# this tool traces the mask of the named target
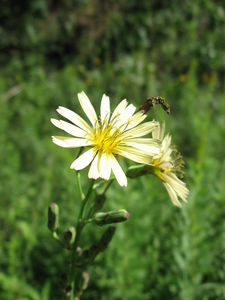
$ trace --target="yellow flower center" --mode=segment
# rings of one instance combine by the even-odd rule
[[[109,125],[106,119],[105,119],[102,124],[100,119],[99,122],[96,122],[94,130],[93,135],[94,148],[100,153],[114,153],[116,148],[121,141],[121,136],[123,132],[122,130],[121,132],[121,128],[117,128],[113,126],[113,125],[110,121]]]
[[[175,146],[173,146],[171,147],[173,151],[171,156],[167,157],[164,161],[162,158],[158,158],[153,161],[154,166],[159,169],[163,172],[171,172],[175,173],[178,177],[182,178],[183,176],[183,170],[184,163],[183,159],[181,155],[177,150]],[[163,156],[163,152],[162,150],[162,154]],[[163,168],[162,166],[163,164]]]

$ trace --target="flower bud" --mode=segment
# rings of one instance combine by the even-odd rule
[[[72,289],[71,285],[67,285],[64,290],[64,293],[66,297],[69,297],[71,294]]]
[[[90,249],[85,249],[82,254],[81,259],[81,260],[83,264],[87,264],[88,263],[90,259],[89,260],[90,256]]]
[[[78,265],[85,265],[90,263],[94,260],[101,250],[99,246],[94,244],[95,245],[92,245],[90,249],[88,249],[84,250],[81,256],[78,260]]]
[[[100,248],[96,245],[92,245],[89,251],[89,257],[90,261],[93,261],[99,253],[100,252]]]
[[[75,300],[79,300],[83,293],[83,291],[87,289],[88,284],[89,280],[89,276],[88,272],[83,272],[81,277],[79,281],[78,282],[77,289],[75,293]]]
[[[49,206],[48,211],[48,227],[50,231],[54,231],[58,229],[59,225],[59,209],[57,204],[53,203],[52,202]]]
[[[82,252],[82,248],[78,246],[77,249],[77,253],[78,257],[81,256]]]
[[[64,243],[67,248],[71,248],[69,247],[74,243],[76,234],[76,229],[72,226],[70,226],[66,232],[64,234]]]
[[[94,213],[100,210],[103,206],[105,202],[106,198],[107,197],[103,194],[100,194],[96,196],[94,200],[94,202],[93,209]]]
[[[92,203],[88,216],[88,218],[91,218],[94,214],[95,213],[100,210],[103,206],[106,200],[106,198],[105,194],[96,194],[96,195],[93,202]]]
[[[115,233],[116,228],[113,226],[111,226],[107,228],[103,234],[100,240],[98,245],[100,249],[100,251],[104,251],[105,250],[112,239]]]
[[[111,226],[107,228],[103,234],[100,240],[97,244],[92,245],[90,249],[88,249],[84,250],[80,256],[78,256],[77,263],[76,265],[79,267],[86,265],[92,262],[100,252],[105,250],[112,239],[116,229],[114,226]]]
[[[129,215],[129,214],[126,210],[120,209],[122,210],[117,210],[109,212],[102,212],[96,213],[93,217],[93,222],[100,226],[102,226],[108,224],[116,223],[125,221],[128,219]]]

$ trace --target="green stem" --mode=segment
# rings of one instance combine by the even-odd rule
[[[82,200],[84,200],[85,197],[82,190],[80,179],[80,173],[78,170],[76,174],[77,176],[76,175],[77,181],[77,183],[79,192]]]
[[[80,175],[78,171],[77,173],[77,180],[80,194],[82,201],[82,203],[80,211],[76,228],[76,236],[72,251],[71,262],[71,266],[70,275],[68,279],[68,285],[71,286],[71,292],[69,296],[67,296],[67,299],[74,300],[75,286],[76,264],[77,256],[77,246],[78,248],[81,233],[85,225],[84,218],[85,207],[86,207],[88,201],[92,191],[93,190],[94,180],[91,181],[88,191],[85,197],[83,193],[80,182]]]
[[[58,236],[58,235],[54,230],[53,234],[53,238],[59,242],[62,247],[64,247],[64,245]]]
[[[105,194],[111,185],[114,181],[115,178],[111,178],[113,179],[109,179],[107,183],[107,184],[104,189],[103,194]]]
[[[76,175],[77,183],[80,195],[82,200],[84,200],[84,196],[85,197],[82,190],[80,178],[80,172],[78,171],[77,170]],[[77,156],[78,157],[80,156],[83,150],[83,146],[82,149],[81,147]]]

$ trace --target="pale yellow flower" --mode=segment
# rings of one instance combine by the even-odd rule
[[[80,170],[90,165],[88,177],[94,179],[101,178],[107,180],[109,179],[112,171],[121,186],[127,186],[127,179],[115,156],[119,155],[141,164],[148,164],[152,163],[154,157],[159,154],[161,143],[158,139],[142,137],[147,135],[158,127],[158,122],[151,121],[140,124],[147,116],[142,110],[135,113],[136,108],[125,100],[121,101],[111,115],[109,97],[103,95],[100,108],[100,116],[98,117],[90,101],[84,92],[78,94],[79,102],[91,124],[90,125],[82,118],[74,112],[64,107],[58,107],[57,112],[64,117],[74,124],[72,124],[61,120],[51,119],[51,122],[57,127],[72,135],[74,137],[53,136],[53,142],[59,146],[67,148],[88,147],[90,148],[78,157],[71,165],[71,169]]]
[[[158,158],[155,158],[153,162],[154,168],[154,174],[162,181],[168,192],[173,204],[179,207],[182,207],[177,197],[180,197],[183,201],[187,202],[187,198],[189,193],[185,183],[178,178],[176,174],[180,172],[182,168],[184,163],[181,156],[179,154],[175,158],[176,149],[171,147],[171,137],[168,133],[164,138],[165,128],[165,124],[163,122],[162,127],[158,126],[152,133],[153,138],[162,140],[161,152]]]

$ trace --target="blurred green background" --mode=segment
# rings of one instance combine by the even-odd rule
[[[20,299],[25,300],[62,300],[60,278],[68,270],[70,254],[68,250],[62,249],[51,236],[47,228],[47,206],[54,201],[60,206],[61,228],[65,229],[76,222],[80,202],[77,189],[74,171],[69,168],[77,153],[77,149],[64,149],[53,145],[50,136],[62,134],[50,122],[51,117],[58,117],[55,110],[60,104],[84,115],[77,101],[77,93],[84,90],[98,111],[103,92],[110,96],[112,109],[124,98],[138,107],[150,96],[164,96],[172,109],[169,116],[157,106],[149,112],[149,119],[165,120],[167,128],[186,163],[184,180],[190,190],[188,201],[181,209],[175,208],[161,182],[151,176],[128,181],[128,188],[121,188],[115,183],[108,192],[105,210],[124,208],[130,212],[130,218],[126,223],[117,225],[116,234],[107,251],[100,254],[88,271],[90,275],[89,287],[82,299],[105,300],[161,300],[225,299],[225,198],[224,194],[225,172],[224,150],[225,146],[225,105],[224,92],[225,70],[225,17],[224,0],[177,1],[137,0],[110,1],[90,0],[25,1],[2,0],[0,15],[0,230],[0,300]],[[102,228],[86,226],[81,246],[90,244],[101,236]],[[82,172],[84,188],[87,170]]]

